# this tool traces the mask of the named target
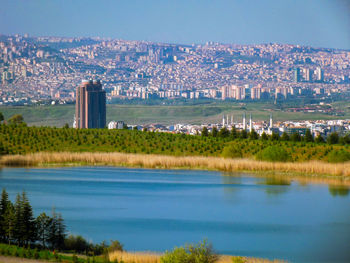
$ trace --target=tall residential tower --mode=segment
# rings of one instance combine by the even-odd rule
[[[75,116],[76,122],[76,128],[104,128],[106,124],[106,94],[104,90],[102,90],[102,86],[100,80],[83,80],[80,86],[77,87],[76,94],[76,112]]]

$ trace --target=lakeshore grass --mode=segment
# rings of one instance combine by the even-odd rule
[[[110,253],[109,254],[109,258],[112,262],[116,260],[118,260],[118,262],[122,261],[126,263],[159,263],[161,262],[160,258],[163,255],[150,252],[127,252],[115,251]],[[257,263],[273,263],[282,262],[284,261],[276,260],[272,260],[256,258],[244,257],[237,257],[226,255],[220,255],[218,260],[217,263],[230,263],[234,262]],[[233,258],[240,259],[242,260],[240,261],[233,261]]]
[[[296,173],[300,175],[319,176],[329,176],[342,178],[344,180],[350,179],[350,162],[342,163],[327,163],[320,161],[312,161],[296,163],[297,162],[270,162],[247,159],[235,159],[215,157],[184,156],[180,157],[163,155],[147,154],[136,154],[120,153],[116,152],[112,153],[90,152],[77,153],[73,152],[41,152],[22,155],[3,155],[0,160],[0,165],[7,166],[23,166],[74,165],[99,165],[120,166],[137,167],[157,169],[194,169],[213,170],[226,172],[245,171],[253,171],[266,172],[270,171],[277,172]]]

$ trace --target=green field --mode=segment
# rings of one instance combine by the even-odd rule
[[[275,121],[294,120],[305,120],[350,118],[350,103],[344,102],[339,103],[334,103],[334,107],[344,111],[345,116],[336,116],[327,114],[315,113],[301,113],[287,112],[280,106],[271,104],[253,103],[239,104],[241,103],[214,102],[212,103],[185,106],[141,105],[125,105],[111,104],[107,105],[107,122],[114,120],[122,120],[129,124],[141,124],[160,123],[164,124],[187,123],[191,124],[212,123],[221,123],[223,114],[234,114],[234,121],[241,121],[243,112],[252,113],[254,120],[268,120],[271,112]],[[71,126],[73,122],[74,110],[74,105],[52,105],[48,106],[1,106],[0,110],[4,115],[6,119],[15,114],[22,114],[27,125],[44,126],[53,126],[60,127],[67,123]]]

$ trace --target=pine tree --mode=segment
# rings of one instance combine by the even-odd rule
[[[226,127],[222,127],[224,128],[221,128],[218,134],[219,137],[224,138],[228,137],[229,136],[229,132]]]
[[[281,137],[281,140],[284,141],[289,141],[290,139],[289,135],[285,132],[284,131]]]
[[[217,137],[218,133],[218,130],[216,126],[215,125],[212,129],[212,133],[211,133],[213,137]]]
[[[49,242],[52,249],[62,249],[64,246],[64,242],[66,235],[66,227],[64,223],[64,221],[61,215],[62,214],[57,214],[54,208],[52,212],[51,222],[48,233],[48,242]]]
[[[305,134],[304,141],[307,142],[313,142],[314,140],[314,139],[309,129],[307,129]]]
[[[23,190],[22,195],[22,207],[23,235],[23,239],[25,244],[27,245],[28,243],[36,241],[36,237],[35,220],[33,215],[33,211],[25,192]]]
[[[266,133],[264,131],[261,136],[261,140],[265,141],[268,140],[268,137]]]
[[[238,137],[236,128],[234,127],[236,126],[232,126],[231,133],[231,137],[232,139],[236,139]]]
[[[64,221],[61,214],[58,214],[57,223],[58,227],[57,232],[57,249],[63,249],[64,247],[64,241],[66,237],[66,227],[64,223]]]
[[[202,130],[201,135],[205,137],[208,137],[208,133],[209,135],[207,127],[205,125]]]
[[[15,227],[15,213],[13,204],[10,201],[7,205],[6,211],[4,215],[3,216],[3,220],[4,218],[3,224],[4,234],[5,240],[7,240],[9,244],[10,244],[13,239],[14,235]]]
[[[13,237],[16,242],[18,245],[22,245],[23,241],[23,233],[24,235],[23,226],[23,221],[22,202],[20,194],[17,194],[15,203],[14,208],[14,226]]]
[[[252,130],[249,134],[249,139],[253,140],[257,140],[259,137],[258,133],[253,129]]]
[[[44,248],[46,248],[46,242],[49,238],[49,234],[50,226],[52,222],[52,219],[44,213],[42,213],[37,217],[36,222],[37,238],[41,243]]]
[[[2,191],[0,203],[0,237],[1,241],[6,241],[4,240],[5,234],[5,229],[6,227],[4,221],[4,217],[6,213],[6,211],[10,202],[8,198],[8,194],[4,188]]]
[[[52,249],[55,249],[57,244],[57,240],[58,224],[57,215],[54,208],[53,207],[51,219],[51,223],[48,230],[48,240],[47,240],[50,245],[51,250]]]

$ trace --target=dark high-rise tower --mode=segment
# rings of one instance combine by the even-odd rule
[[[76,121],[76,128],[104,128],[106,124],[106,94],[104,90],[102,90],[102,86],[99,80],[89,81],[83,80],[81,85],[77,87],[76,94],[76,115],[75,113]]]
[[[300,73],[300,68],[294,68],[294,82],[300,82],[300,76],[301,78]]]

